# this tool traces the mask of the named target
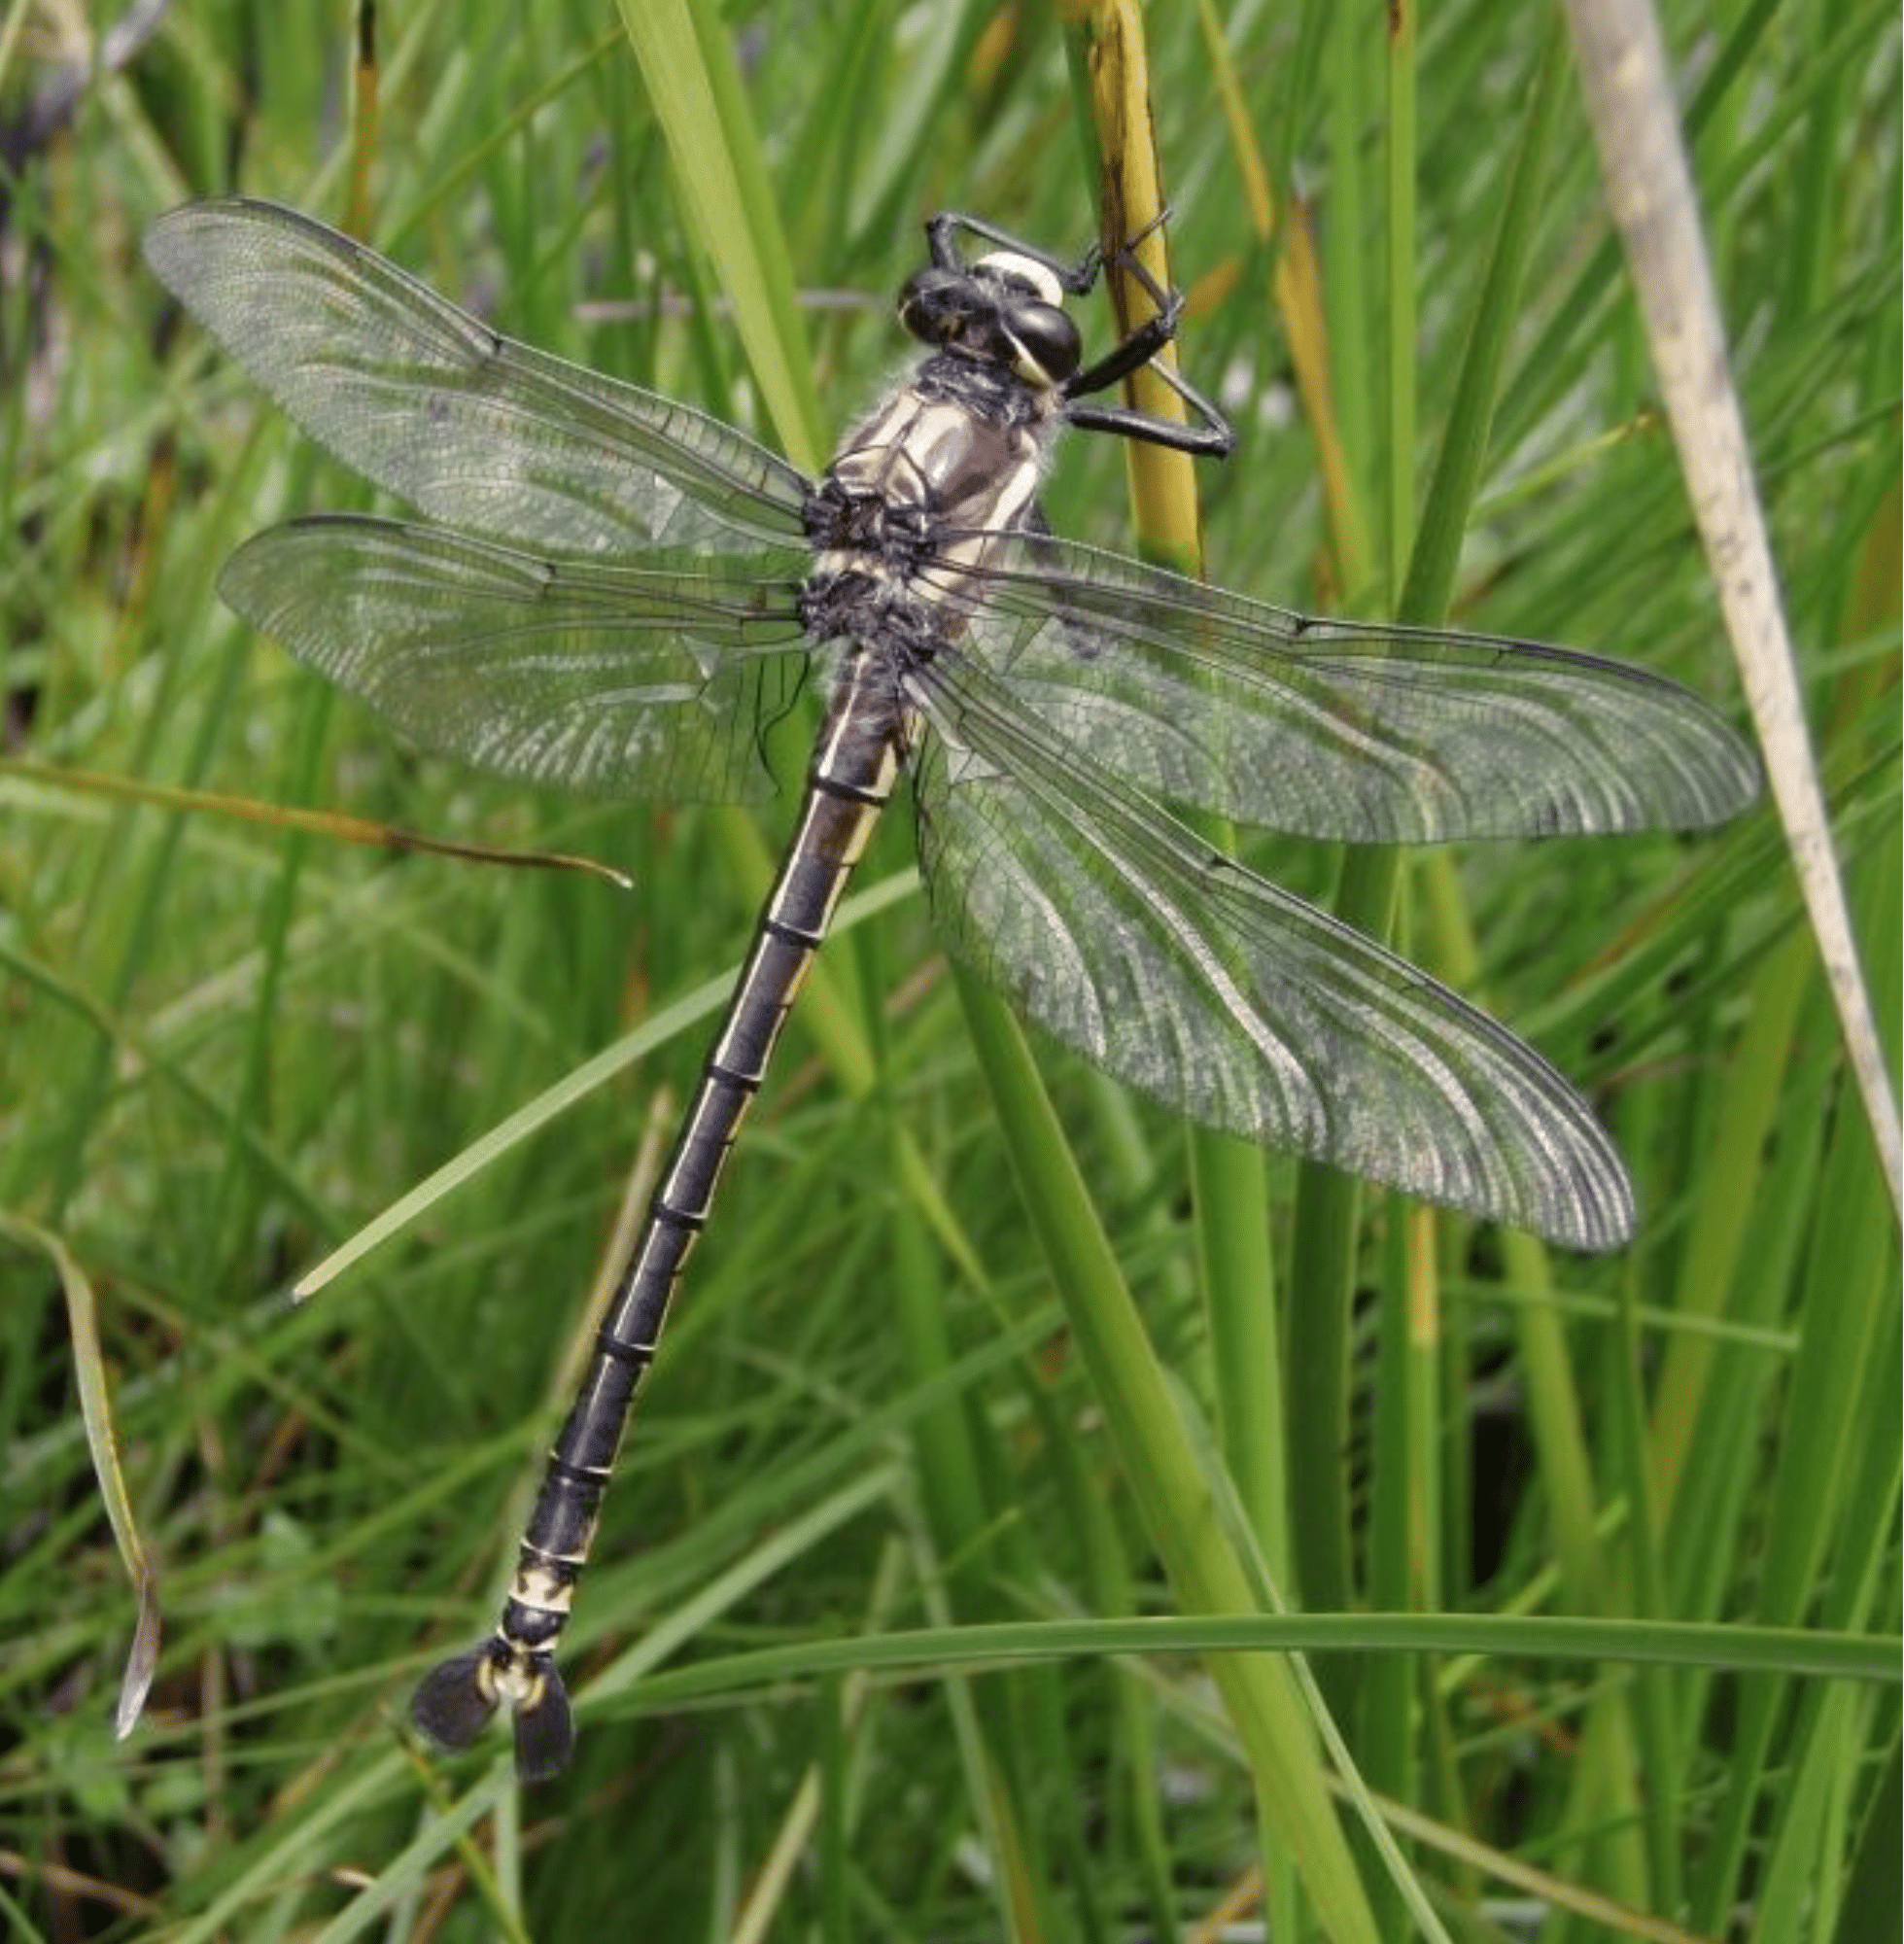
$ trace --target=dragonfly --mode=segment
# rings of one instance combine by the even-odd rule
[[[560,1775],[575,1735],[557,1654],[627,1424],[733,1143],[840,897],[902,770],[909,772],[921,875],[940,938],[1034,1026],[1127,1085],[1194,1120],[1585,1252],[1614,1249],[1632,1234],[1635,1199],[1619,1155],[1583,1097],[1528,1044],[1416,968],[1197,836],[1180,811],[1322,839],[1389,844],[1712,825],[1743,809],[1759,787],[1750,747],[1698,696],[1636,666],[1504,637],[1305,616],[1053,535],[1038,491],[1059,434],[1076,428],[1222,458],[1233,440],[1221,411],[1164,359],[1185,307],[1122,247],[1067,261],[954,211],[926,224],[927,258],[897,299],[918,360],[848,434],[816,480],[718,418],[505,338],[366,247],[292,209],[234,197],[176,209],[148,230],[147,260],[175,296],[310,437],[420,517],[301,516],[244,542],[218,580],[231,608],[424,746],[511,778],[615,795],[710,802],[771,797],[765,735],[810,680],[823,712],[792,837],[535,1503],[494,1634],[423,1679],[411,1715],[433,1743],[466,1748],[506,1703],[524,1780]],[[1152,312],[1090,363],[1072,309],[1114,262],[1131,274]],[[1146,366],[1184,401],[1182,420],[1105,399]]]

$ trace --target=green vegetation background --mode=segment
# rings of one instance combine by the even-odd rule
[[[181,4],[121,71],[95,75],[49,125],[77,47],[28,10],[0,20],[0,1922],[20,1937],[1186,1936],[1265,1898],[1300,1935],[1360,1905],[1399,1936],[1417,1921],[1357,1809],[1353,1883],[1320,1894],[1269,1814],[1261,1759],[1218,1706],[1200,1650],[1242,1642],[1327,1650],[1312,1663],[1361,1779],[1391,1803],[1400,1870],[1454,1936],[1896,1934],[1899,1456],[1897,1234],[1768,816],[1693,842],[1665,837],[1470,850],[1406,878],[1404,942],[1529,1037],[1596,1095],[1635,1173],[1644,1225],[1633,1251],[1603,1263],[1362,1198],[1347,1308],[1348,1446],[1314,1459],[1333,1401],[1278,1374],[1321,1301],[1290,1239],[1298,1171],[1285,1159],[1219,1189],[1182,1128],[1055,1053],[1040,1053],[1096,1217],[1170,1379],[1171,1438],[1194,1453],[1264,1601],[1342,1614],[1218,1638],[1128,1618],[1186,1611],[1056,1299],[895,815],[860,880],[697,1256],[578,1607],[571,1668],[583,1742],[568,1782],[519,1798],[499,1737],[437,1764],[397,1738],[410,1683],[487,1626],[533,1479],[587,1339],[589,1294],[624,1195],[641,1195],[743,948],[783,817],[581,804],[422,760],[223,611],[211,592],[220,560],[259,526],[362,501],[174,315],[138,257],[160,209],[241,188],[333,220],[514,334],[752,426],[774,437],[703,244],[717,160],[756,148],[803,304],[776,327],[823,439],[905,356],[886,300],[919,252],[918,223],[946,205],[1066,249],[1094,231],[1080,57],[1052,12],[864,1],[696,10],[738,85],[715,96],[694,182],[672,162],[617,17],[576,5],[385,7],[380,117],[359,92],[343,8]],[[1234,411],[1237,454],[1201,477],[1211,576],[1304,608],[1381,612],[1395,599],[1504,202],[1535,196],[1514,318],[1452,618],[1627,655],[1744,715],[1565,73],[1535,96],[1554,22],[1544,11],[1451,0],[1392,52],[1380,9],[1235,7],[1221,57],[1191,9],[1149,18],[1187,364]],[[1893,8],[1666,8],[1722,297],[1880,1020],[1898,1019],[1898,27]],[[1219,77],[1321,262],[1339,503],[1362,544],[1335,543],[1275,296],[1277,257],[1258,239]],[[632,892],[578,876],[484,870],[180,807],[168,788],[381,818],[442,838],[586,852],[630,870]],[[78,1382],[109,1382],[121,1458],[165,1634],[146,1719],[124,1743],[110,1728],[136,1616],[82,1427]],[[1116,442],[1077,440],[1051,481],[1059,531],[1132,544]],[[414,1185],[452,1164],[399,1235],[294,1310],[298,1275]],[[483,1143],[588,1059],[626,1036],[628,1059],[480,1166]],[[1330,896],[1339,859],[1271,837],[1250,856],[1311,894]],[[1531,98],[1552,115],[1541,180],[1523,185]]]

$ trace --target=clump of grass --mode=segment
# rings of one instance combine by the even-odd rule
[[[943,205],[1080,248],[1093,227],[1081,121],[1058,86],[1065,49],[1040,15],[834,9],[795,32],[783,9],[703,38],[739,50],[701,140],[759,206],[711,215],[687,191],[626,38],[548,10],[424,10],[378,52],[383,116],[352,100],[349,51],[302,9],[263,41],[220,15],[176,17],[9,177],[0,775],[0,1902],[21,1936],[757,1934],[775,1921],[825,1936],[1175,1933],[1267,1894],[1290,1930],[1410,1921],[1362,1825],[1339,1905],[1307,1903],[1198,1655],[1306,1647],[1349,1757],[1450,1927],[1533,1904],[1544,1934],[1853,1934],[1895,1817],[1898,1241],[1768,817],[1682,842],[1566,842],[1402,865],[1407,943],[1594,1089],[1633,1165],[1644,1209],[1622,1259],[1549,1259],[1364,1195],[1332,1268],[1308,1254],[1315,1186],[1229,1161],[1062,1058],[1038,1054],[1110,1262],[1140,1306],[1257,1604],[1292,1614],[1131,1635],[1129,1618],[1180,1613],[1027,1217],[955,994],[913,893],[902,816],[860,878],[864,920],[831,946],[698,1254],[578,1611],[581,1753],[563,1788],[518,1798],[501,1743],[440,1769],[394,1736],[416,1670],[482,1624],[589,1328],[588,1290],[701,1055],[687,1001],[744,949],[773,819],[664,807],[577,805],[416,759],[216,606],[217,564],[246,533],[356,492],[166,317],[136,257],[144,224],[186,195],[238,187],[342,219],[514,333],[759,428],[824,445],[899,356],[886,295],[917,260],[918,218]],[[1153,15],[1151,87],[1191,367],[1220,392],[1243,435],[1200,483],[1213,578],[1302,607],[1392,608],[1455,406],[1466,322],[1516,185],[1538,17],[1438,9],[1394,52],[1351,9],[1239,26],[1226,51],[1280,198],[1266,247],[1211,109],[1222,67],[1189,16]],[[1896,32],[1869,4],[1813,37],[1753,15],[1710,47],[1698,9],[1670,13],[1698,171],[1879,1017],[1896,1019],[1898,350]],[[1564,71],[1445,604],[1459,620],[1628,654],[1724,702],[1733,692]],[[93,1291],[130,1505],[156,1566],[166,1627],[145,1724],[123,1745],[109,1720],[134,1617],[75,1406],[68,1275]],[[162,788],[377,816],[434,836],[593,852],[634,873],[632,895],[593,882],[392,857],[179,807]],[[284,1293],[327,1250],[622,1034],[640,1055],[300,1309]],[[710,224],[778,225],[802,296],[737,323]],[[1051,483],[1059,531],[1128,546],[1115,450],[1070,451]],[[1299,408],[1278,286],[1313,247],[1331,421]],[[1251,839],[1254,860],[1326,894],[1333,860]],[[758,375],[755,330],[790,344],[793,402]],[[51,65],[0,67],[13,121]]]

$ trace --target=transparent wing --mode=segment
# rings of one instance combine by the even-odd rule
[[[294,211],[234,197],[188,205],[157,220],[145,235],[149,263],[178,298],[303,430],[356,470],[431,517],[502,542],[570,556],[686,546],[728,554],[797,538],[807,481],[782,461],[718,420],[502,337],[363,246]]]
[[[244,543],[224,567],[219,591],[239,615],[374,709],[419,745],[495,772],[579,790],[699,801],[759,799],[773,793],[758,736],[788,706],[807,660],[791,595],[810,558],[803,546],[781,549],[779,578],[708,572],[700,557],[639,569],[606,562],[550,562],[437,528],[357,516],[318,516],[276,527]]]
[[[1616,662],[1504,638],[1308,618],[1062,539],[1018,535],[999,544],[981,576],[938,570],[938,579],[969,613],[957,647],[981,663],[1012,705],[1034,715],[1068,747],[1132,787],[1251,823],[1333,840],[1401,842],[1704,825],[1734,815],[1757,793],[1759,769],[1749,747],[1706,703],[1674,683]]]
[[[1417,1196],[1591,1250],[1614,1248],[1631,1234],[1634,1203],[1622,1162],[1582,1097],[1530,1047],[1418,970],[1215,850],[1122,781],[1078,759],[1002,682],[948,654],[914,676],[911,689],[932,727],[916,781],[920,850],[936,920],[951,950],[999,989],[1025,1018],[1121,1080],[1203,1123],[1302,1153]]]

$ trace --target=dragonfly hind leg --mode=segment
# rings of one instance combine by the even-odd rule
[[[477,1648],[440,1662],[420,1684],[411,1702],[412,1720],[431,1741],[449,1750],[469,1747],[486,1727],[501,1702],[508,1702],[512,1713],[517,1775],[525,1784],[548,1781],[566,1771],[575,1743],[572,1714],[566,1687],[549,1652],[530,1649],[497,1635]]]

